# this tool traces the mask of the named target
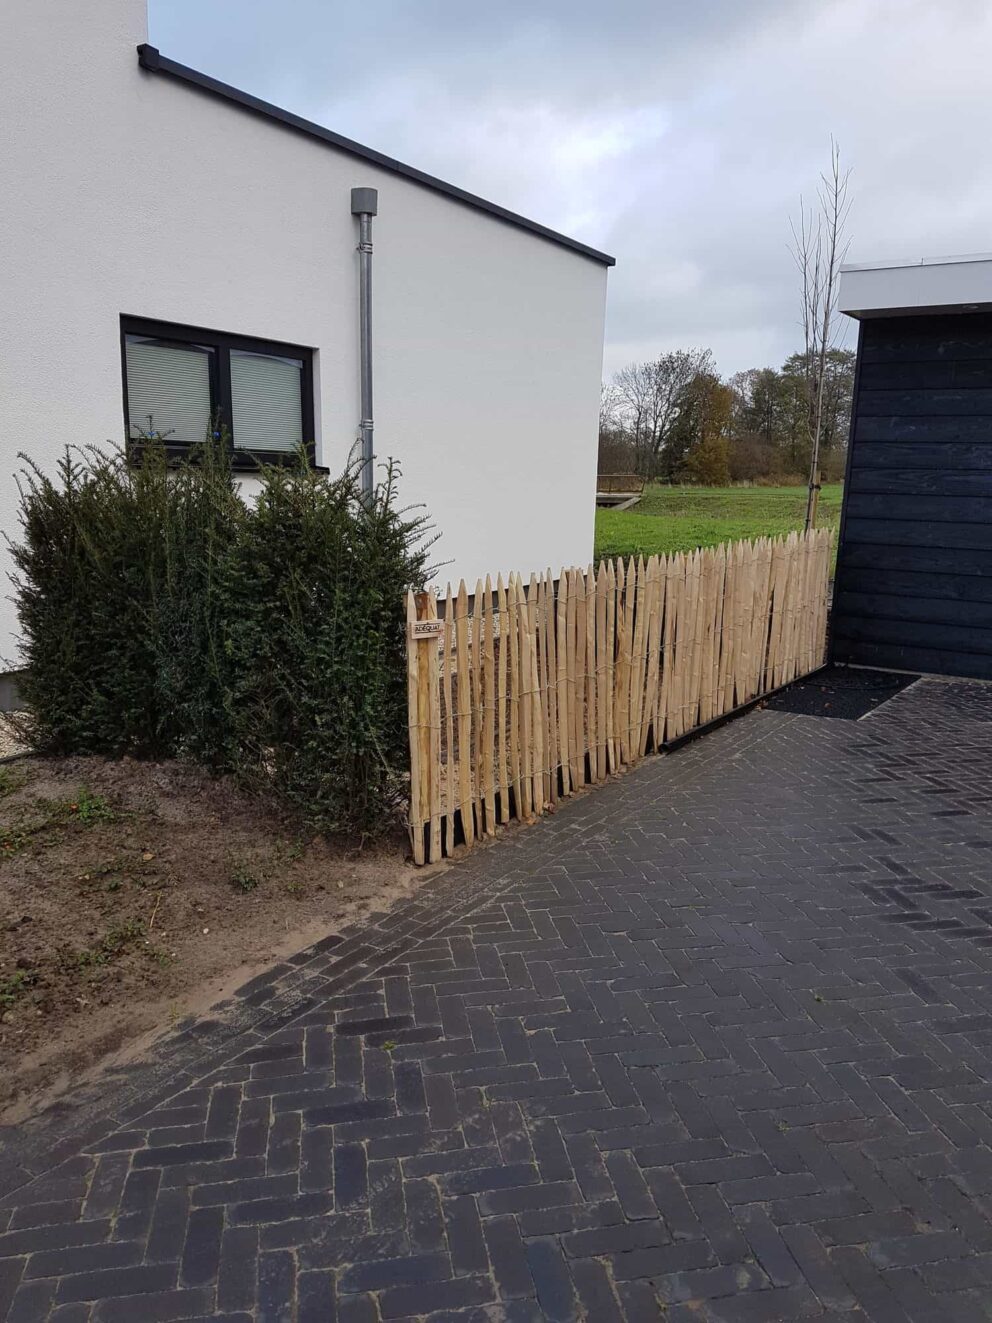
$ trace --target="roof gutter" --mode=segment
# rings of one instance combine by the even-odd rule
[[[147,43],[137,46],[138,63],[145,71],[167,76],[322,142],[326,145],[350,154],[469,207],[486,213],[504,222],[568,249],[607,267],[615,266],[615,258],[511,211],[347,138],[317,124],[161,55],[157,48]]]

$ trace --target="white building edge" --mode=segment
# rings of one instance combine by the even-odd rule
[[[0,489],[2,531],[16,539],[18,451],[50,471],[67,444],[122,443],[126,435],[126,364],[132,409],[178,440],[199,426],[207,400],[232,420],[235,444],[314,442],[316,462],[339,472],[356,442],[360,419],[358,222],[351,209],[352,188],[375,188],[374,283],[375,453],[400,461],[404,502],[425,503],[440,532],[441,577],[475,579],[491,572],[585,563],[591,558],[607,255],[179,65],[147,46],[145,0],[34,0],[7,13],[0,77],[0,288],[0,433],[4,474]],[[16,613],[6,593],[0,603],[0,672],[17,666]]]
[[[838,309],[856,319],[903,315],[985,311],[992,308],[992,253],[929,258],[850,263],[842,267]]]

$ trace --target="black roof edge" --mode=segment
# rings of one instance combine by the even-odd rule
[[[147,71],[167,75],[325,143],[457,201],[575,252],[607,267],[615,266],[615,258],[489,201],[345,137],[317,124],[161,55],[156,47],[145,42],[137,47],[139,65]]]

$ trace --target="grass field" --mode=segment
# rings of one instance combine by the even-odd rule
[[[597,510],[595,552],[597,560],[619,556],[670,553],[746,538],[786,533],[803,526],[807,493],[804,487],[730,487],[722,488],[680,487],[650,484],[638,505],[629,511]],[[838,529],[843,488],[840,483],[824,485],[819,504],[818,526]]]

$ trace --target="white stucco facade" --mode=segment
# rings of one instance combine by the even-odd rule
[[[604,263],[213,96],[138,67],[136,46],[146,40],[144,0],[34,0],[7,8],[0,78],[0,417],[3,452],[0,519],[7,534],[17,527],[16,452],[50,468],[65,445],[124,441],[119,318],[137,316],[313,348],[317,460],[339,471],[355,439],[359,417],[357,228],[349,207],[352,186],[375,187],[380,195],[375,227],[374,324],[376,454],[401,461],[404,500],[426,504],[442,535],[436,556],[452,562],[438,576],[474,580],[487,572],[586,562],[592,555],[597,429],[606,283]],[[0,609],[0,671],[16,664],[14,611],[5,594]]]

